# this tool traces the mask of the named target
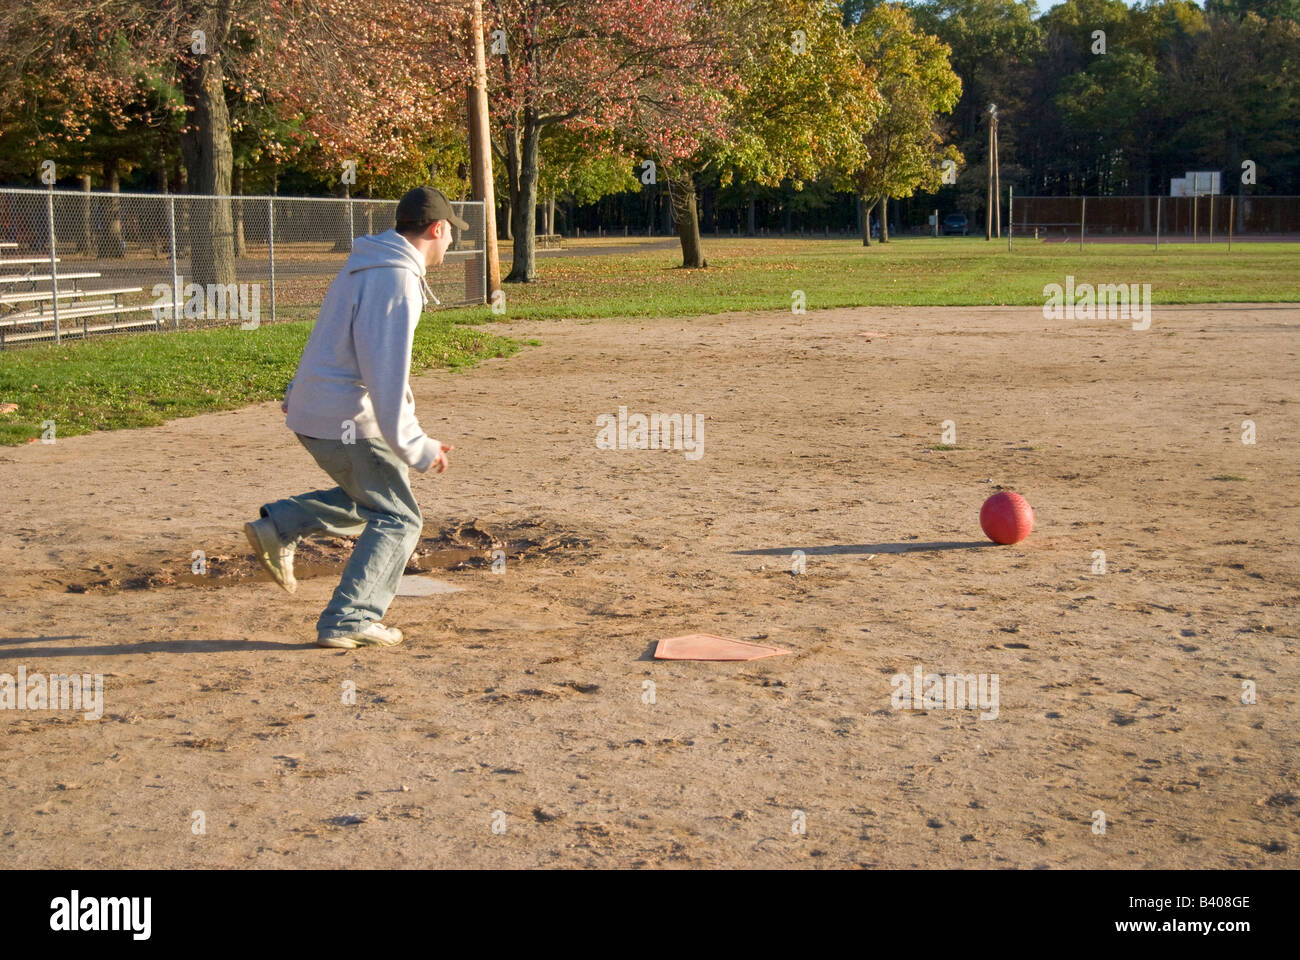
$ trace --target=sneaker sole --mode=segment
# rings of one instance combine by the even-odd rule
[[[388,642],[373,638],[353,637],[332,637],[317,640],[317,645],[321,647],[339,649],[354,649],[369,646],[379,646],[383,647],[394,646],[402,642],[403,638]]]
[[[358,646],[356,642],[346,637],[332,637],[317,640],[317,646],[326,648],[345,649],[354,649]]]
[[[249,522],[244,525],[244,531],[255,555],[264,569],[270,574],[273,580],[287,592],[292,593],[296,592],[296,581],[292,583],[286,582],[282,575],[273,568],[269,561],[269,555],[261,543],[253,523]]]

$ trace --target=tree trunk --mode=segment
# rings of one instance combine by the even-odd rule
[[[752,194],[748,197],[747,210],[747,235],[753,237],[756,233],[756,202],[755,198]]]
[[[187,198],[178,198],[175,202],[175,213],[177,257],[189,256],[190,218],[190,206],[192,201]],[[178,159],[175,179],[178,193],[183,195],[189,192],[187,168]]]
[[[230,170],[230,193],[234,195],[235,199],[231,201],[230,217],[234,224],[235,256],[248,256],[248,244],[244,242],[243,227],[243,200],[238,199],[243,193],[243,164],[235,164]]]
[[[885,243],[889,242],[888,222],[888,195],[882,195],[880,199],[881,213],[881,243]]]
[[[529,107],[524,110],[522,138],[520,149],[519,184],[514,210],[514,241],[512,269],[505,282],[532,282],[536,279],[535,258],[535,236],[538,178],[539,131],[535,109]]]
[[[517,116],[516,122],[505,129],[507,148],[508,209],[505,221],[506,240],[513,240],[516,234],[516,220],[519,203],[521,151],[520,134]]]
[[[125,245],[123,237],[120,202],[116,196],[104,197],[102,231],[100,235],[99,256],[107,258],[119,259],[125,257]],[[116,157],[110,157],[104,161],[103,167],[106,190],[117,195],[120,191],[120,180],[118,170],[118,161]]]
[[[157,192],[163,194],[169,193],[170,189],[168,169],[169,165],[165,147],[160,139],[157,148],[155,166],[155,175]]]
[[[367,235],[374,235],[374,206],[373,199],[373,184],[368,182],[366,188],[366,195],[367,199],[366,208],[366,231]]]
[[[548,234],[554,234],[557,232],[555,226],[555,210],[556,206],[554,193],[552,192],[547,201],[546,225]]]
[[[180,72],[185,104],[190,110],[187,124],[179,138],[192,190],[212,197],[187,201],[190,208],[191,281],[201,284],[235,284],[233,224],[229,199],[233,161],[220,46],[230,29],[231,0],[222,0],[217,14],[220,21],[209,34],[209,54],[193,62],[182,59]]]
[[[79,175],[82,189],[85,195],[78,207],[78,218],[75,248],[78,253],[93,256],[95,251],[94,238],[92,229],[91,200],[89,193],[91,189],[91,175],[83,173]]]
[[[708,263],[703,259],[694,178],[689,172],[680,177],[667,180],[683,256],[683,268],[704,268]]]
[[[869,247],[871,244],[871,215],[874,210],[877,203],[877,199],[862,197],[860,199],[862,223],[862,233],[863,245]]]
[[[157,142],[155,158],[155,176],[157,192],[161,194],[168,194],[170,189],[168,169],[168,159],[164,141],[160,138]],[[153,256],[160,256],[164,248],[169,246],[169,229],[164,217],[151,219],[150,228]]]
[[[232,214],[233,220],[234,254],[237,259],[247,256],[247,251],[244,227],[244,212],[242,199],[237,199],[243,195],[243,180],[244,170],[242,164],[235,164],[232,169],[232,193],[236,199],[232,201],[233,207]]]

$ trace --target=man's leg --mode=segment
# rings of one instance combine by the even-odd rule
[[[313,441],[308,444],[328,444],[318,462],[337,466],[329,471],[351,503],[350,507],[343,504],[332,490],[290,499],[324,529],[340,532],[361,533],[332,598],[317,623],[318,639],[347,636],[381,620],[396,593],[399,580],[422,532],[423,519],[409,482],[409,469],[381,438],[358,438],[352,445],[334,441]],[[283,513],[291,530],[295,513],[291,510]],[[271,516],[281,516],[272,503]],[[310,529],[303,520],[296,529]]]
[[[303,538],[319,532],[339,536],[359,535],[363,530],[367,520],[358,512],[357,504],[347,489],[355,488],[353,460],[343,448],[350,446],[339,441],[297,436],[321,468],[340,485],[333,488],[318,490],[266,504],[260,509],[260,515],[271,520],[282,540],[287,544],[295,544]]]

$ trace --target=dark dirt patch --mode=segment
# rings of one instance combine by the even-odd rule
[[[569,554],[590,547],[591,540],[562,530],[547,521],[533,519],[501,524],[489,524],[473,519],[435,528],[428,524],[404,571],[408,574],[488,567],[501,555],[511,562],[543,559],[559,552]],[[271,579],[249,551],[230,554],[214,554],[201,558],[182,558],[162,563],[145,560],[103,561],[75,572],[65,584],[66,592],[77,593],[159,589],[179,586],[220,587],[251,581],[266,581]],[[299,581],[324,576],[338,577],[351,554],[357,538],[333,536],[302,540],[295,553],[294,574]]]

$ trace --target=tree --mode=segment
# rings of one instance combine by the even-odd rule
[[[265,89],[265,98],[285,114],[299,118],[308,140],[304,145],[305,165],[336,186],[346,164],[355,165],[358,184],[404,185],[430,172],[435,156],[445,152],[454,128],[463,126],[464,86],[471,69],[462,44],[448,41],[463,31],[463,4],[450,0],[429,0],[413,5],[391,0],[297,0],[262,18],[262,32],[272,40],[259,47],[254,74]]]
[[[953,145],[945,145],[935,127],[938,114],[950,112],[958,102],[962,83],[949,65],[949,47],[935,37],[917,30],[907,11],[899,4],[878,5],[853,28],[853,42],[862,61],[873,69],[881,97],[862,139],[867,152],[864,162],[841,173],[843,181],[853,188],[863,204],[863,245],[870,246],[870,214],[878,203],[881,207],[882,240],[888,241],[888,197],[907,197],[918,189],[932,190],[940,186],[943,160],[960,163],[963,156]]]
[[[1224,186],[1239,190],[1241,161],[1251,159],[1264,174],[1250,192],[1286,193],[1288,184],[1300,183],[1300,153],[1294,137],[1296,117],[1300,115],[1300,79],[1293,66],[1300,61],[1300,24],[1282,17],[1268,22],[1249,12],[1241,20],[1210,17],[1208,29],[1194,35],[1185,57],[1170,66],[1165,75],[1169,108],[1182,122],[1168,137],[1172,156],[1184,162],[1177,172],[1195,167],[1229,170]]]
[[[1159,104],[1158,70],[1154,59],[1139,51],[1122,49],[1097,58],[1083,71],[1068,78],[1054,101],[1062,114],[1065,130],[1076,142],[1083,144],[1082,152],[1095,159],[1099,193],[1107,193],[1121,185],[1138,181],[1124,192],[1145,194],[1148,190],[1150,152],[1153,145],[1148,138],[1153,127],[1151,114]]]
[[[738,82],[727,88],[722,126],[687,155],[660,156],[661,170],[669,186],[685,268],[705,267],[697,208],[697,178],[708,169],[716,170],[722,188],[737,180],[773,187],[788,181],[796,190],[834,164],[852,168],[862,157],[863,148],[859,132],[880,101],[870,75],[854,51],[838,9],[819,0],[754,0],[720,5],[714,11],[725,32],[726,55]]]
[[[1277,19],[1287,19],[1300,24],[1300,0],[1206,0],[1206,13],[1212,16],[1222,16],[1242,19],[1248,14],[1253,14],[1265,21],[1271,21]]]
[[[554,208],[556,200],[567,200],[577,204],[592,204],[606,196],[637,189],[639,183],[633,172],[633,157],[619,148],[608,130],[580,129],[560,125],[551,127],[541,139],[539,171],[539,194],[545,203],[547,232],[555,233]]]
[[[911,9],[918,28],[939,38],[951,48],[950,64],[962,83],[961,98],[943,128],[960,152],[971,158],[983,157],[987,150],[987,106],[994,102],[999,107],[999,166],[1012,180],[1023,167],[1055,156],[1053,134],[1030,129],[1051,121],[1052,115],[1040,105],[1031,106],[1040,89],[1032,74],[1044,61],[1041,26],[1035,21],[1035,4],[1026,0],[927,0]],[[986,204],[987,162],[973,159],[958,182],[941,192],[957,195],[957,206],[972,215]]]
[[[565,123],[575,126],[624,127],[653,134],[649,137],[660,156],[678,156],[695,149],[701,131],[715,121],[722,104],[710,88],[727,82],[714,41],[715,28],[708,7],[689,0],[494,0],[490,11],[488,57],[494,114],[500,126],[498,146],[505,158],[511,191],[514,261],[506,282],[532,282],[536,277],[534,241],[541,137],[546,128]]]
[[[231,206],[235,126],[260,114],[262,132],[296,132],[302,139],[288,150],[281,141],[272,155],[299,152],[310,146],[325,158],[354,157],[379,176],[419,151],[447,113],[433,108],[450,98],[442,94],[464,79],[464,55],[436,41],[459,14],[460,5],[450,0],[433,0],[411,7],[396,0],[370,0],[364,6],[342,0],[31,0],[21,15],[5,14],[0,29],[19,41],[20,59],[37,64],[54,54],[83,65],[83,99],[64,113],[63,126],[85,125],[120,80],[102,67],[101,47],[108,38],[124,44],[137,71],[171,82],[182,94],[186,116],[178,138],[191,190],[215,198],[194,203],[190,211],[192,280],[201,283],[234,283],[235,224]],[[251,105],[240,119],[232,120],[231,106]],[[301,120],[301,125],[276,119],[276,112]]]

